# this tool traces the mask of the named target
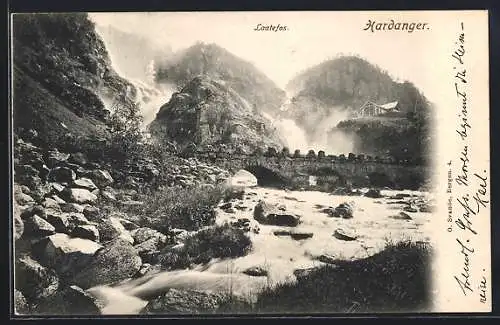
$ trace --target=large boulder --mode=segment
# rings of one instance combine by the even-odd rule
[[[76,178],[76,173],[71,169],[67,167],[56,167],[52,169],[51,169],[48,175],[48,180],[51,182],[72,183]]]
[[[31,237],[42,237],[49,236],[55,233],[56,231],[55,227],[51,224],[37,215],[34,215],[25,221],[24,225],[25,225],[24,235]]]
[[[27,299],[32,302],[37,302],[40,298],[45,298],[55,293],[59,286],[59,279],[54,271],[43,266],[29,256],[24,256],[16,260],[15,267],[15,287],[22,292]]]
[[[104,170],[97,169],[89,172],[86,176],[92,180],[93,180],[96,185],[100,188],[102,188],[111,185],[114,181],[112,177],[108,171]]]
[[[349,219],[353,217],[353,210],[352,206],[348,203],[343,202],[335,208],[336,209],[331,210],[330,214],[331,216],[340,218]]]
[[[66,233],[69,231],[70,227],[70,223],[67,215],[66,214],[50,211],[46,211],[46,218],[49,223],[54,226],[56,232],[62,233]]]
[[[13,204],[14,230],[14,239],[17,240],[21,238],[24,232],[24,223],[21,217],[21,210],[19,206],[15,201]]]
[[[78,188],[82,188],[87,189],[91,191],[92,191],[98,188],[97,187],[91,179],[87,178],[80,178],[73,181],[73,187]]]
[[[14,288],[14,313],[17,315],[22,315],[29,314],[30,312],[30,308],[28,303],[26,299],[22,293],[18,290]]]
[[[39,256],[39,260],[45,265],[47,265],[53,268],[61,274],[71,274],[86,266],[92,259],[92,258],[97,251],[103,247],[101,245],[93,241],[85,239],[71,237],[65,234],[58,233],[45,238],[34,244],[34,252]]]
[[[109,284],[130,278],[140,269],[142,262],[133,246],[128,242],[118,238],[110,243],[104,248],[96,253],[88,263],[86,267],[79,272],[73,277],[72,282],[85,289],[99,285]]]
[[[216,312],[216,311],[224,300],[223,296],[218,294],[194,291],[190,290],[169,289],[168,291],[159,297],[150,301],[146,306],[141,313],[144,314],[195,314]]]
[[[260,223],[263,224],[282,226],[295,227],[300,223],[300,216],[289,212],[283,211],[282,207],[276,205],[272,205],[261,200],[254,208],[254,219]]]
[[[100,310],[104,305],[91,295],[87,293],[81,288],[75,285],[72,285],[61,290],[46,299],[42,300],[36,307],[34,312],[35,314],[50,315],[68,315],[72,316],[85,315],[97,315],[101,314]]]
[[[20,191],[16,191],[14,194],[14,198],[16,202],[20,205],[27,205],[34,204],[35,202],[35,201],[31,196]]]
[[[130,234],[132,235],[135,244],[139,244],[153,238],[159,242],[161,244],[166,244],[167,242],[167,236],[153,229],[147,227],[143,227],[131,231]]]
[[[71,233],[73,237],[75,237],[92,240],[93,241],[99,241],[99,233],[97,227],[94,225],[78,225],[73,229],[72,233]]]
[[[104,242],[113,240],[117,238],[124,240],[130,244],[134,244],[134,239],[128,230],[127,231],[118,218],[114,217],[110,217],[105,219],[98,223],[98,229],[100,236],[100,241]]]
[[[55,167],[62,163],[66,162],[70,156],[70,154],[62,153],[56,149],[49,152],[48,151],[48,156],[46,160],[49,167]]]
[[[371,198],[381,198],[382,196],[382,195],[379,189],[371,189],[367,191],[364,196]]]
[[[68,201],[81,204],[86,203],[93,203],[97,200],[97,196],[88,190],[87,189],[77,188],[66,188],[65,187],[64,194]]]

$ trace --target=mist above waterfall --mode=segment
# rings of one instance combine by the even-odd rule
[[[171,55],[172,51],[168,45],[161,47],[151,42],[147,39],[134,34],[125,33],[109,26],[105,27],[97,25],[96,30],[104,42],[110,58],[112,67],[121,77],[125,78],[133,84],[137,93],[136,99],[136,103],[139,107],[142,118],[142,128],[145,129],[154,119],[158,111],[162,105],[168,102],[175,89],[174,85],[164,84],[158,84],[155,80],[155,60],[163,56],[167,57]],[[101,98],[108,110],[113,111],[112,104],[113,99],[105,98]]]

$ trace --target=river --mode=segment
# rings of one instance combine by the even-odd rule
[[[87,291],[104,300],[107,304],[102,310],[102,314],[137,314],[148,303],[140,298],[164,292],[169,288],[190,289],[214,292],[229,292],[250,299],[255,299],[256,294],[264,287],[284,281],[295,281],[294,270],[322,265],[317,259],[320,255],[325,254],[348,260],[363,258],[381,251],[388,240],[408,239],[429,242],[431,213],[418,212],[410,213],[412,220],[399,220],[388,217],[402,211],[404,205],[387,197],[400,193],[430,199],[430,194],[425,192],[382,190],[383,198],[372,198],[361,196],[341,196],[315,191],[289,191],[259,187],[247,188],[244,199],[234,201],[233,205],[247,208],[230,214],[217,208],[216,223],[220,224],[240,218],[247,218],[251,220],[251,227],[258,225],[260,233],[249,232],[253,247],[248,255],[233,259],[213,260],[208,264],[191,269],[160,272],[124,282],[113,287],[105,286],[92,288]],[[287,227],[258,224],[253,218],[253,208],[259,200],[286,205],[286,210],[301,215],[301,223],[293,230],[314,233],[311,238],[300,240],[274,235],[275,230],[291,229]],[[320,210],[329,206],[334,207],[344,202],[349,202],[354,208],[354,215],[353,219],[332,218]],[[331,235],[339,228],[356,233],[359,238],[354,241],[342,241]],[[242,270],[258,265],[268,271],[268,276],[255,277],[243,274]]]

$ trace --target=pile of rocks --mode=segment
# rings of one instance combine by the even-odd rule
[[[14,196],[14,238],[16,242],[16,272],[15,272],[17,312],[44,314],[54,313],[54,307],[57,314],[98,314],[102,303],[88,295],[85,290],[94,286],[113,283],[132,277],[140,271],[143,265],[155,263],[159,251],[165,246],[179,241],[179,233],[164,234],[149,228],[142,228],[137,224],[126,219],[127,216],[119,213],[106,213],[97,207],[100,200],[113,199],[118,200],[122,199],[112,187],[114,180],[109,171],[98,164],[90,162],[82,153],[67,154],[54,150],[46,152],[29,143],[18,140],[15,147]]]
[[[166,182],[168,186],[176,186],[189,187],[204,184],[217,184],[225,182],[230,178],[230,173],[227,171],[216,166],[206,164],[197,160],[198,159],[192,158],[186,159],[178,158],[175,163],[170,168],[166,176]]]

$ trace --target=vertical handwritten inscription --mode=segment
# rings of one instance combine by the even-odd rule
[[[486,292],[487,288],[486,277],[482,275],[477,280],[472,277],[478,275],[473,271],[478,268],[485,271],[480,265],[481,261],[474,259],[480,247],[474,247],[474,239],[480,234],[477,225],[477,218],[481,218],[481,212],[489,207],[489,188],[488,174],[486,170],[474,170],[474,144],[471,140],[471,136],[474,126],[470,118],[472,111],[470,104],[469,85],[467,39],[464,22],[459,27],[451,57],[453,64],[453,89],[456,99],[457,115],[455,132],[459,145],[459,149],[454,159],[448,162],[448,179],[446,192],[449,196],[448,202],[447,231],[453,234],[456,249],[455,253],[460,262],[460,267],[453,272],[452,276],[461,295],[466,296],[477,294],[480,303],[486,303]]]

